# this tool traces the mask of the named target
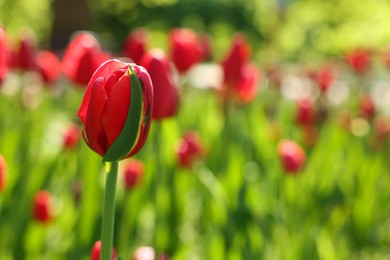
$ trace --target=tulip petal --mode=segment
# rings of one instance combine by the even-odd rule
[[[137,77],[131,67],[129,65],[129,70],[131,82],[130,86],[131,88],[131,95],[130,108],[129,106],[126,122],[119,135],[111,145],[106,153],[104,154],[103,159],[105,161],[117,161],[123,159],[128,154],[132,151],[137,142],[139,138],[140,127],[143,113],[142,110],[143,106],[142,102],[143,98],[142,93],[142,87]]]
[[[97,79],[101,77],[105,79],[107,79],[117,70],[123,67],[126,67],[127,65],[119,60],[113,59],[114,60],[109,60],[105,62],[96,70],[92,76],[91,80],[89,82],[83,99],[80,107],[77,114],[85,125],[86,121],[86,117],[87,111],[91,97],[91,95],[92,89]]]
[[[135,146],[125,158],[129,157],[137,153],[143,146],[146,141],[146,138],[149,132],[150,126],[152,121],[153,101],[154,92],[153,91],[153,85],[150,76],[144,67],[135,65],[133,68],[141,84],[142,88],[143,103],[142,114],[142,121],[140,127],[140,135]]]
[[[91,149],[100,154],[103,155],[105,150],[107,150],[107,138],[104,132],[101,122],[101,116],[106,104],[107,98],[106,92],[104,86],[105,80],[101,77],[96,80],[92,88],[92,91],[90,99],[90,103],[88,107],[86,121],[85,129],[88,140],[89,145]]]
[[[130,99],[131,95],[130,90],[130,76],[127,74],[118,79],[111,87],[107,87],[111,78],[110,78],[106,84],[106,90],[108,95],[108,99],[104,110],[102,114],[102,124],[108,139],[108,146],[110,146],[120,133],[125,123],[129,109]],[[107,89],[110,88],[110,91]]]

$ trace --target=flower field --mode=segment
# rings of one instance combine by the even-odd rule
[[[116,121],[121,121],[122,110],[114,105],[126,102],[117,92],[112,103],[104,103],[104,110],[112,104],[112,112],[103,123],[104,138],[94,118],[101,103],[95,101],[100,74],[94,72],[107,66],[107,60],[120,59],[121,75],[116,71],[108,78],[103,78],[108,97],[126,72],[123,66],[139,69],[136,65],[122,65],[134,62],[146,68],[153,83],[154,99],[143,96],[141,112],[137,122],[141,125],[135,143],[120,158],[116,191],[113,259],[150,260],[155,259],[387,259],[390,255],[390,148],[389,144],[390,120],[390,73],[387,53],[375,50],[356,49],[315,66],[298,63],[279,63],[263,67],[253,55],[253,50],[244,33],[235,33],[220,59],[214,57],[209,39],[187,28],[176,28],[166,33],[166,50],[145,47],[146,28],[131,31],[121,53],[115,53],[100,46],[98,38],[86,31],[71,39],[63,54],[41,49],[27,36],[20,39],[19,49],[8,46],[6,30],[0,30],[0,260],[35,259],[100,259],[93,246],[101,239],[103,203],[107,170],[102,158],[110,145]],[[87,115],[81,116],[80,107],[87,88],[92,92]],[[131,73],[138,76],[142,95],[148,91],[144,74]],[[107,115],[102,111],[97,117],[98,121]],[[151,123],[148,135],[148,119]]]

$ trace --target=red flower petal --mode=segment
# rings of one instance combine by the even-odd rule
[[[107,149],[107,139],[102,127],[101,120],[102,113],[105,107],[107,100],[107,95],[104,86],[105,81],[104,78],[98,78],[93,86],[92,93],[90,98],[90,102],[87,113],[85,129],[89,144],[90,148],[101,155],[103,155]]]
[[[82,103],[77,114],[81,119],[85,126],[86,122],[86,117],[87,111],[91,96],[91,91],[94,85],[96,80],[101,77],[105,79],[107,79],[118,69],[122,67],[126,67],[128,66],[124,63],[117,60],[109,60],[105,62],[95,71],[87,87]]]
[[[110,89],[110,92],[107,91],[108,97],[105,108],[102,114],[101,121],[103,127],[107,137],[108,141],[108,146],[110,146],[118,136],[121,132],[126,121],[130,103],[130,77],[128,73],[124,75],[118,80],[117,76],[115,72],[106,84],[106,89]],[[111,82],[112,86],[108,86]]]

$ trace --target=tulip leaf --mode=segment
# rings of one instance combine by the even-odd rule
[[[124,158],[134,148],[137,143],[139,136],[140,127],[142,120],[143,110],[143,106],[142,87],[137,76],[129,64],[130,83],[131,91],[131,97],[129,109],[125,124],[124,125],[121,132],[111,145],[103,157],[103,161],[107,161],[107,162],[120,160]]]

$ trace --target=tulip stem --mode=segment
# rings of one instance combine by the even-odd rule
[[[118,170],[118,161],[107,163],[107,172],[105,188],[104,194],[102,226],[101,241],[101,249],[100,260],[111,260],[112,254],[113,240],[114,234],[115,200],[116,189]]]

